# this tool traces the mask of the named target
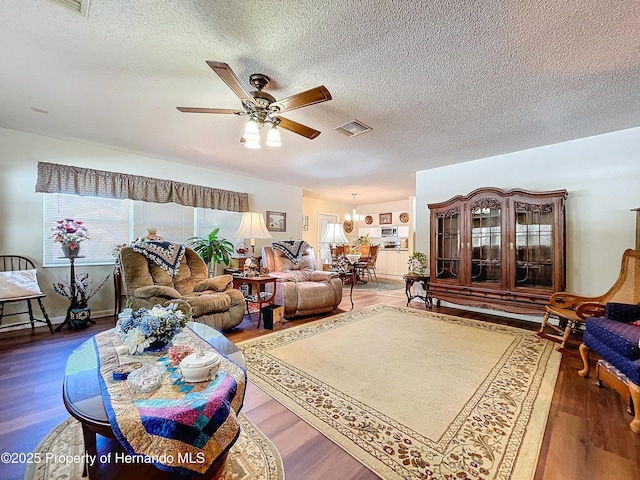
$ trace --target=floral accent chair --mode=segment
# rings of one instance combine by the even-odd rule
[[[219,331],[230,329],[241,323],[244,317],[245,303],[242,293],[234,288],[231,274],[208,278],[208,268],[200,256],[192,249],[186,248],[177,272],[173,277],[162,268],[131,247],[124,247],[120,253],[120,262],[127,301],[133,310],[141,308],[152,308],[157,304],[164,306],[177,300],[185,301],[191,306],[193,321],[206,324]]]
[[[325,313],[335,310],[342,301],[342,281],[335,272],[317,270],[314,249],[309,246],[302,252],[300,257],[295,261],[289,258],[281,251],[269,246],[262,249],[262,257],[270,276],[277,276],[276,289],[274,303],[284,306],[284,316],[287,318]],[[266,291],[271,291],[273,287],[267,284]]]
[[[628,387],[635,416],[629,427],[635,433],[640,435],[640,305],[609,302],[604,307],[593,303],[591,313],[597,315],[586,319],[586,328],[580,348],[580,352],[583,363],[583,369],[578,372],[580,376],[585,377],[589,375],[590,368],[589,355],[592,350],[599,354],[606,363],[604,368],[614,371],[616,377],[620,379]]]

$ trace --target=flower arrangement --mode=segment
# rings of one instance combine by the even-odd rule
[[[65,281],[59,282],[53,284],[54,290],[59,294],[69,299],[71,302],[73,308],[83,308],[87,307],[89,299],[95,295],[102,287],[106,282],[109,277],[109,275],[94,289],[89,288],[92,283],[89,279],[89,273],[80,273],[75,276],[75,285],[72,286],[68,276]]]
[[[66,218],[65,219],[57,220],[55,226],[51,228],[52,233],[51,237],[56,243],[60,243],[64,245],[77,245],[81,242],[90,238],[87,228],[84,226],[84,222]]]
[[[424,275],[427,273],[428,265],[428,257],[424,253],[420,252],[415,252],[410,255],[407,263],[408,265],[408,275]]]
[[[125,308],[118,316],[116,328],[123,336],[123,342],[130,354],[139,354],[149,347],[153,348],[152,344],[167,344],[185,325],[190,316],[177,308],[179,304],[173,303],[164,307],[156,304],[152,309],[141,308],[136,311],[130,308]]]
[[[113,246],[111,252],[111,254],[115,259],[117,265],[119,262],[120,253],[122,249],[128,246],[132,246],[140,241],[138,237],[136,239],[127,244],[128,243],[124,243]]]
[[[371,240],[368,233],[367,235],[360,236],[358,239],[358,244],[361,245],[369,245],[371,244]]]

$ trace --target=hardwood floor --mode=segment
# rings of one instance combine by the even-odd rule
[[[597,387],[593,379],[582,379],[576,373],[581,365],[580,360],[565,355],[562,361],[534,480],[550,479],[559,480],[599,480],[640,478],[640,435],[633,434],[628,427],[631,418],[619,396],[610,389]],[[64,330],[52,336],[45,327],[32,331],[0,332],[0,451],[30,453],[47,433],[69,416],[62,403],[61,384],[67,357],[75,347],[95,333],[110,328],[114,322],[114,318],[105,318],[84,330]],[[341,479],[354,480],[379,478],[343,450],[300,419],[254,385],[249,383],[243,411],[276,445],[282,455],[287,480]],[[356,309],[380,303],[405,306],[404,291],[355,291],[353,292]],[[162,479],[172,477],[150,466],[144,470],[112,467],[100,470],[100,478],[109,479],[147,478]],[[494,316],[441,307],[434,311],[537,330],[538,325]],[[250,321],[247,316],[240,326],[226,335],[236,342],[272,332],[256,328],[257,319],[255,313]],[[26,466],[18,464],[0,464],[0,479],[22,479]],[[99,438],[99,454],[120,448],[113,440]],[[284,323],[284,328],[299,325],[322,317],[321,316]],[[347,294],[340,306],[342,311],[350,311],[351,305]],[[412,308],[424,309],[424,303],[413,301]]]

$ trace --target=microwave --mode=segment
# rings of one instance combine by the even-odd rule
[[[384,237],[397,237],[398,233],[397,232],[397,227],[382,227],[381,230],[381,236]]]

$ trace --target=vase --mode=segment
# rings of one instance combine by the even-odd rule
[[[62,244],[61,246],[63,253],[65,257],[70,259],[78,257],[80,248],[80,244],[76,243],[74,244]]]
[[[157,340],[153,342],[148,346],[144,349],[143,354],[159,354],[164,352],[169,346],[170,341],[164,340]]]
[[[90,319],[91,309],[87,306],[83,307],[75,307],[70,308],[69,313],[70,324],[74,327],[86,327]]]
[[[142,239],[143,242],[147,242],[152,241],[159,242],[163,240],[161,236],[157,235],[157,229],[153,228],[147,228],[147,230],[148,234]]]

